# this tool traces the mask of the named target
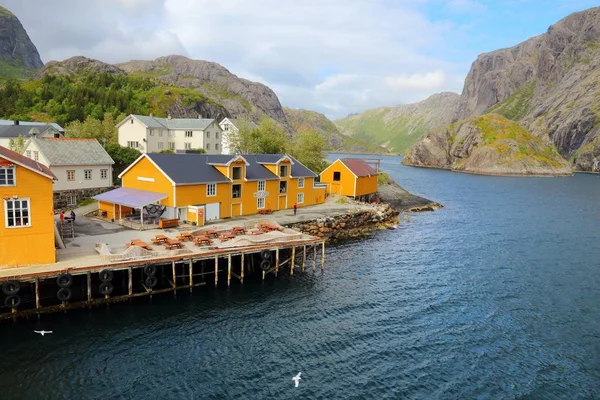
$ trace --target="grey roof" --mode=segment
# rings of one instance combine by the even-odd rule
[[[145,155],[150,158],[167,176],[177,184],[183,185],[188,184],[223,182],[231,182],[228,178],[222,174],[214,167],[207,163],[207,155],[201,154],[175,154],[149,153]]]
[[[185,129],[198,130],[205,130],[209,125],[215,121],[214,119],[200,118],[162,118],[138,115],[131,115],[145,125],[151,128],[169,129],[174,130],[178,129],[181,130]]]
[[[255,155],[243,155],[250,165],[246,169],[246,180],[279,180],[278,176],[274,174],[263,165],[257,163]]]
[[[314,172],[307,168],[294,158],[292,156],[284,154],[262,154],[258,155],[255,155],[257,163],[276,163],[280,159],[285,156],[289,157],[293,162],[291,169],[291,177],[315,177],[317,176]]]
[[[64,138],[31,138],[32,142],[36,144],[44,156],[48,161],[50,166],[55,165],[102,165],[115,164],[112,159],[96,139]]]
[[[36,125],[41,125],[46,123],[27,121],[19,121],[19,125],[31,126]],[[46,124],[50,125],[56,129],[60,132],[64,132],[64,128],[58,124],[53,122],[52,123],[48,123]],[[14,125],[14,121],[12,120],[1,120],[0,118],[0,126],[10,125]]]
[[[30,137],[32,136],[30,132],[32,129],[36,129],[40,134],[52,127],[50,124],[39,123],[41,124],[17,125],[0,125],[0,137],[11,138],[15,138],[20,135],[26,137]]]

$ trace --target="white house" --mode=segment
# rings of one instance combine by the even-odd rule
[[[118,141],[121,146],[135,148],[144,153],[151,153],[169,149],[174,151],[183,150],[203,149],[209,154],[221,154],[222,146],[222,129],[214,119],[196,118],[159,118],[151,116],[129,115],[116,126],[118,130]]]
[[[222,154],[234,154],[233,143],[237,134],[238,134],[239,130],[236,126],[236,120],[229,118],[224,118],[219,124],[223,132],[222,139]]]
[[[56,124],[52,123],[42,123],[18,121],[0,120],[0,145],[9,148],[11,138],[12,139],[16,139],[20,136],[26,139],[28,139],[35,135],[39,137],[64,137],[63,128]]]
[[[108,154],[96,139],[72,138],[44,138],[32,137],[26,144],[24,155],[45,165],[52,171],[57,178],[53,185],[55,208],[62,208],[76,205],[78,202],[105,191],[113,185],[112,171],[114,162]]]

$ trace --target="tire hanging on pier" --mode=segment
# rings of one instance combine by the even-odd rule
[[[72,296],[72,292],[70,288],[62,288],[58,290],[57,295],[57,299],[62,302],[65,302],[70,300]]]
[[[266,259],[261,262],[260,267],[263,271],[268,271],[271,267],[271,262],[268,260]]]
[[[70,288],[72,285],[73,281],[73,277],[71,274],[67,273],[61,273],[56,279],[57,285],[61,288]]]
[[[265,249],[260,252],[260,253],[263,260],[270,260],[271,258],[271,251],[266,249]]]
[[[113,292],[114,288],[113,284],[110,282],[102,282],[99,286],[99,290],[100,294],[105,295],[109,295]]]
[[[18,293],[20,289],[19,282],[14,280],[8,280],[2,283],[2,290],[4,294],[10,296],[10,295],[14,295]]]
[[[145,281],[145,286],[150,289],[154,288],[157,285],[158,281],[157,277],[155,276],[148,276]]]
[[[154,265],[146,265],[143,269],[145,275],[148,276],[155,276],[157,272],[157,267]]]
[[[21,303],[21,299],[19,295],[15,294],[16,295],[10,295],[5,298],[5,306],[11,308],[17,308]]]
[[[112,270],[105,269],[99,272],[99,277],[102,283],[103,282],[109,282],[113,280],[113,277],[114,275]]]

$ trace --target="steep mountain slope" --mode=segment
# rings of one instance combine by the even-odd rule
[[[35,75],[35,70],[41,68],[43,65],[38,52],[22,25],[15,15],[5,8],[0,7],[0,78],[18,78],[27,77]]]
[[[156,79],[169,85],[192,89],[224,106],[233,118],[243,117],[257,123],[265,115],[280,123],[288,132],[292,131],[276,94],[267,86],[238,77],[217,63],[199,60],[192,60],[182,56],[173,55],[150,61],[131,61],[116,65],[132,76],[138,76]]]
[[[365,140],[384,146],[390,151],[402,153],[420,137],[429,130],[435,127],[450,123],[456,114],[459,100],[459,94],[446,92],[433,95],[418,103],[373,109],[341,119],[334,121],[340,132],[346,135]]]
[[[576,169],[589,170],[594,158],[600,161],[600,147],[595,139],[600,133],[600,6],[570,15],[550,27],[546,33],[528,40],[516,46],[480,55],[473,64],[467,76],[455,121],[489,111],[498,113],[519,123],[535,135],[549,137],[561,155],[573,162]]]
[[[572,175],[572,170],[569,163],[558,154],[549,140],[532,135],[517,123],[493,113],[468,118],[447,126],[433,129],[421,138],[405,155],[403,163],[410,165],[443,168],[472,173],[495,175],[526,175],[530,174],[541,175]]]
[[[333,123],[324,115],[314,111],[284,107],[283,109],[288,120],[294,130],[299,133],[308,130],[312,130],[325,137],[327,149],[333,151],[343,151],[361,153],[380,153],[385,150],[380,147],[368,142],[346,136],[341,134]]]

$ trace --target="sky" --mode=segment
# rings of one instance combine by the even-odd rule
[[[598,0],[251,0],[0,0],[0,4],[10,10],[18,17],[36,46],[44,62],[81,55],[112,63],[178,54],[197,59],[217,62],[238,76],[266,84],[276,92],[282,105],[319,111],[334,119],[371,108],[416,102],[442,91],[461,92],[466,74],[478,54],[513,45],[545,32],[549,26],[573,12],[597,6]]]

